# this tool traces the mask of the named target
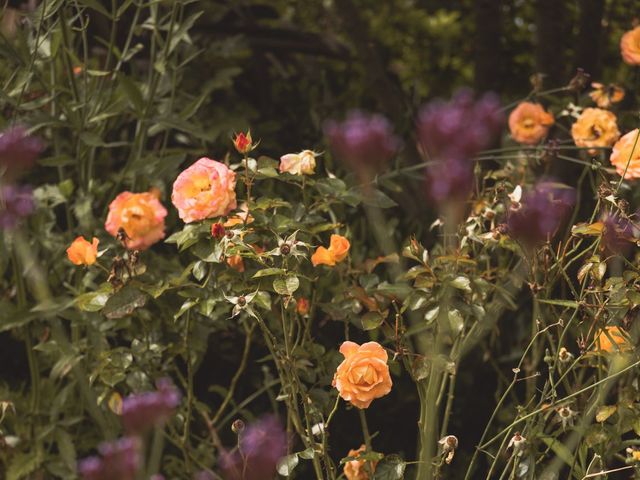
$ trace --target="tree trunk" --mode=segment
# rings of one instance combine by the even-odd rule
[[[580,10],[578,41],[577,39],[575,66],[583,69],[591,75],[592,79],[597,79],[600,74],[602,29],[602,20],[604,12],[604,0],[580,0],[579,4]]]
[[[566,69],[565,48],[567,41],[565,28],[568,27],[565,23],[567,15],[565,2],[556,0],[537,0],[536,5],[537,44],[536,53],[536,68],[538,72],[546,75],[545,82],[545,88],[561,86],[569,82],[568,73]]]
[[[503,77],[502,73],[502,52],[501,37],[502,29],[501,14],[502,0],[475,0],[474,5],[474,10],[476,37],[474,56],[474,82],[476,91],[480,92],[489,90],[500,91]]]

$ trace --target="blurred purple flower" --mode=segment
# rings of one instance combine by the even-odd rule
[[[15,228],[22,219],[32,213],[35,208],[35,203],[33,197],[33,192],[30,186],[6,185],[0,187],[0,229],[5,229],[9,230]]]
[[[473,184],[473,165],[472,160],[482,149],[487,148],[500,133],[504,120],[498,97],[489,92],[476,101],[471,90],[464,89],[458,91],[450,102],[435,100],[424,106],[420,111],[417,122],[417,134],[420,147],[430,161],[435,163],[427,168],[427,182],[431,198],[438,204],[453,199],[466,199]]]
[[[30,168],[34,163],[37,157],[44,148],[44,144],[39,138],[29,135],[25,127],[21,126],[15,126],[7,129],[0,136],[0,176],[8,177],[12,177],[19,172]]]
[[[575,193],[574,189],[550,180],[540,181],[540,182],[523,195],[522,201],[511,207],[508,214],[507,223],[509,235],[528,246],[534,246],[551,239],[569,215],[575,203]]]
[[[95,456],[89,457],[81,461],[78,466],[78,472],[84,480],[134,480],[141,464],[140,445],[138,438],[125,437],[116,441],[102,444],[98,449],[101,456]]]
[[[639,229],[628,217],[615,213],[612,214],[605,212],[601,218],[603,226],[602,238],[603,246],[608,252],[615,253],[626,254],[634,246],[639,239]]]
[[[143,434],[156,425],[162,424],[170,418],[179,404],[181,398],[180,394],[170,380],[165,378],[157,381],[157,390],[155,391],[130,395],[123,400],[122,409],[122,418],[125,429],[128,434]]]
[[[402,142],[395,136],[391,125],[384,116],[377,114],[368,114],[355,110],[349,113],[343,123],[331,120],[326,122],[324,128],[325,135],[332,150],[338,158],[349,163],[355,170],[379,171],[389,159],[399,150]]]
[[[287,442],[286,434],[280,423],[275,416],[270,415],[265,417],[249,426],[240,434],[239,448],[230,452],[223,452],[220,459],[220,463],[225,480],[270,480],[274,477],[278,460],[286,454]]]

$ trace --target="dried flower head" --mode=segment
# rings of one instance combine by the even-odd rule
[[[445,457],[445,463],[450,464],[454,457],[455,451],[458,447],[458,440],[456,436],[452,435],[447,435],[439,440],[438,442],[441,446],[442,450],[442,453]]]

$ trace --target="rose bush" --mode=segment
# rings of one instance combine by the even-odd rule
[[[640,287],[638,260],[638,128],[628,110],[636,106],[620,86],[588,81],[583,71],[564,86],[521,88],[523,99],[459,90],[448,100],[430,100],[392,117],[355,111],[318,114],[305,135],[278,134],[280,122],[300,122],[297,113],[279,105],[268,120],[248,122],[259,102],[245,103],[246,44],[234,36],[209,44],[202,32],[220,18],[230,29],[244,9],[234,6],[201,15],[206,2],[81,2],[46,2],[3,15],[0,30],[7,61],[0,69],[5,90],[0,141],[0,343],[0,476],[12,480],[31,478],[142,479],[173,478],[267,480],[276,477],[358,480],[416,478],[588,478],[621,472],[640,475],[640,390],[638,386]],[[637,28],[615,40],[617,62],[633,65]],[[256,63],[287,73],[289,66],[269,54]],[[350,91],[338,85],[344,111],[355,103]],[[331,45],[310,43],[304,48],[338,56]],[[398,61],[393,70],[404,79],[407,66]],[[271,31],[282,45],[287,29]],[[443,20],[440,13],[427,22],[433,29]]]

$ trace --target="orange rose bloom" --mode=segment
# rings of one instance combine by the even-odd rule
[[[311,258],[312,264],[315,266],[322,265],[335,266],[335,264],[342,261],[347,257],[350,246],[350,242],[343,236],[332,234],[330,240],[330,245],[328,249],[322,246],[318,247]]]
[[[67,254],[69,260],[76,265],[91,265],[95,263],[97,258],[97,251],[99,240],[95,237],[93,237],[92,244],[81,236],[78,236],[66,250]]]
[[[233,255],[228,257],[227,256],[226,262],[230,267],[239,272],[244,272],[245,268],[242,256],[238,255]]]
[[[368,408],[372,401],[389,393],[392,386],[392,382],[387,363],[388,357],[387,353],[381,345],[376,342],[368,342],[361,345],[346,340],[339,348],[345,359],[337,368],[332,384],[338,391],[341,397],[358,408],[363,409]]]
[[[616,115],[609,111],[597,108],[586,108],[572,126],[571,133],[575,143],[579,147],[610,147],[619,139],[620,133],[618,129]],[[592,149],[588,152],[595,155],[596,149]]]
[[[352,460],[345,463],[344,468],[344,474],[347,480],[369,480],[373,477],[378,461]],[[361,453],[365,452],[366,448],[363,444],[358,450],[350,450],[347,457],[359,457]]]
[[[605,331],[601,332],[596,341],[596,350],[609,353],[613,352],[630,350],[632,347],[627,337],[622,329],[616,326],[611,326],[609,327],[605,327]]]
[[[631,179],[640,178],[640,129],[634,129],[623,136],[614,144],[610,160],[611,164],[615,167],[617,173],[627,179]]]
[[[621,54],[624,62],[630,65],[640,65],[640,25],[632,30],[627,32],[621,37],[620,46]]]
[[[126,243],[127,248],[134,250],[145,250],[155,243],[164,238],[165,218],[168,212],[161,203],[154,192],[136,193],[126,191],[119,194],[111,203],[105,225],[107,232],[116,237],[120,228],[124,229],[127,236]]]
[[[536,144],[542,140],[547,134],[550,128],[554,123],[554,118],[552,114],[545,111],[543,107],[539,104],[530,102],[521,102],[510,114],[508,123],[512,137],[518,142],[523,144],[532,145]]]
[[[600,83],[594,82],[590,85],[595,89],[588,94],[594,102],[601,108],[609,108],[613,103],[617,103],[623,100],[625,95],[624,89],[614,84],[611,84],[606,86]]]

